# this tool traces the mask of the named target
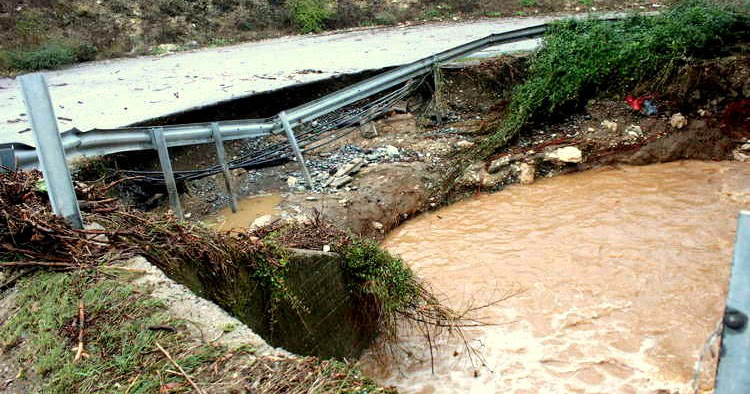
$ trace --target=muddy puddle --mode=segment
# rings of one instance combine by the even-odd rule
[[[381,383],[395,386],[406,393],[692,393],[691,382],[696,361],[707,338],[716,327],[723,310],[738,211],[750,207],[750,166],[744,163],[687,161],[647,166],[597,170],[543,180],[528,186],[514,186],[495,194],[481,196],[417,218],[394,230],[383,246],[401,256],[455,308],[489,303],[508,294],[516,294],[499,304],[482,309],[477,316],[496,325],[469,329],[469,344],[482,352],[486,366],[475,369],[460,343],[444,343],[431,374],[430,357],[421,339],[404,336],[400,345],[414,354],[397,362],[376,363],[373,356],[365,357],[363,369]],[[703,389],[709,389],[712,382],[703,382]]]
[[[238,199],[237,203],[238,207],[238,212],[234,214],[229,206],[223,208],[217,213],[204,221],[215,229],[225,231],[237,228],[248,227],[257,219],[262,216],[274,214],[279,212],[278,206],[282,200],[282,196],[277,194],[264,195],[246,198]]]

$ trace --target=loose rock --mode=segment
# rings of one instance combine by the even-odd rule
[[[535,166],[527,163],[521,163],[519,167],[520,172],[519,179],[520,184],[530,184],[534,182],[535,178]]]
[[[546,157],[547,159],[556,160],[565,163],[578,163],[582,162],[582,153],[580,149],[574,146],[565,147],[559,148],[547,154]]]
[[[626,130],[626,134],[631,137],[641,137],[643,134],[642,128],[640,126],[636,125],[630,125]]]
[[[376,126],[374,122],[369,122],[360,126],[360,132],[362,136],[362,137],[370,139],[374,138],[378,136],[378,132]]]
[[[350,182],[353,178],[351,176],[345,175],[344,176],[335,178],[330,182],[330,186],[334,188],[339,188]]]
[[[613,132],[616,132],[618,128],[618,124],[615,122],[607,120],[603,120],[605,121],[602,121],[601,126]]]
[[[685,127],[687,124],[687,118],[683,115],[681,113],[677,113],[673,115],[672,115],[670,119],[670,122],[671,126],[677,129],[681,129]]]
[[[297,178],[292,176],[291,176],[287,178],[287,184],[289,188],[294,188],[297,186],[298,182]]]
[[[510,156],[504,156],[502,157],[492,161],[489,166],[487,171],[491,174],[497,173],[502,168],[506,166],[510,163]]]
[[[262,227],[269,224],[273,222],[274,218],[272,215],[264,215],[254,220],[250,227],[252,229]]]

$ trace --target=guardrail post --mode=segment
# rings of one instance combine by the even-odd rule
[[[235,194],[231,182],[231,177],[228,166],[226,162],[225,151],[222,137],[220,132],[218,122],[212,122],[211,127],[212,135],[215,142],[217,154],[217,159],[222,168],[223,175],[227,192],[230,196],[230,206],[233,213],[237,213],[237,203]]]
[[[750,211],[742,211],[739,216],[727,301],[723,322],[723,334],[716,381],[715,394],[741,394],[750,393],[750,338],[750,330],[748,330],[748,315],[750,311]]]
[[[433,65],[434,87],[434,93],[435,107],[434,105],[436,120],[436,124],[442,124],[443,120],[442,104],[441,89],[441,73],[439,60],[437,56],[433,56]]]
[[[14,147],[11,143],[6,146],[0,146],[0,167],[0,173],[8,171],[12,172],[16,171],[17,165],[17,160],[16,160]]]
[[[53,212],[62,217],[73,227],[80,229],[84,227],[81,215],[61,139],[46,79],[44,75],[37,73],[19,77],[24,101],[31,124],[33,136],[36,143],[37,153],[46,184]]]
[[[160,163],[164,176],[170,202],[170,205],[179,219],[184,221],[184,217],[175,180],[167,146],[162,127],[155,127],[150,129],[152,142],[158,153]]]
[[[302,172],[307,184],[307,189],[312,188],[313,185],[312,180],[308,171],[303,157],[297,142],[296,138],[292,129],[289,122],[286,112],[284,110],[278,115],[286,132],[288,139],[293,150],[297,160],[300,165]]]

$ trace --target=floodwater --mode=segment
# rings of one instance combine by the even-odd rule
[[[238,213],[233,213],[228,205],[220,210],[217,214],[212,216],[207,222],[209,225],[213,226],[218,230],[230,230],[244,227],[248,227],[258,218],[262,216],[278,212],[278,206],[282,200],[281,194],[268,194],[259,196],[240,199],[237,200],[238,209]]]
[[[739,210],[750,207],[750,165],[742,163],[686,161],[655,165],[604,169],[546,179],[529,186],[514,186],[495,194],[485,195],[418,217],[395,230],[383,244],[388,250],[399,255],[455,309],[486,304],[512,294],[507,300],[475,312],[476,317],[495,325],[468,329],[468,343],[481,352],[485,365],[475,356],[472,364],[463,345],[454,340],[444,343],[436,358],[432,375],[429,353],[423,340],[405,335],[399,344],[413,354],[377,363],[372,355],[364,357],[363,370],[382,384],[392,385],[407,393],[692,393],[691,383],[698,356],[722,316]],[[709,392],[716,358],[709,350],[699,384],[702,392]]]

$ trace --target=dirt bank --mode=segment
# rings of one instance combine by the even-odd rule
[[[359,128],[354,128],[346,137],[306,154],[314,185],[313,190],[305,190],[301,173],[295,163],[258,170],[234,170],[237,186],[244,196],[281,193],[282,201],[263,221],[299,218],[317,210],[340,226],[356,233],[379,238],[404,220],[418,213],[458,199],[467,193],[496,191],[509,184],[609,165],[624,164],[646,164],[686,159],[713,160],[744,159],[748,135],[747,104],[750,93],[747,76],[749,55],[738,55],[704,62],[682,70],[654,102],[658,109],[656,114],[648,116],[631,108],[623,96],[589,101],[582,110],[558,122],[534,125],[505,148],[486,160],[474,162],[456,180],[446,180],[444,175],[485,138],[487,126],[503,113],[511,87],[524,78],[527,61],[524,56],[510,56],[463,68],[443,70],[445,97],[442,108],[446,122],[437,124],[429,86],[409,97],[398,110]],[[197,219],[213,214],[228,201],[219,176],[188,183],[183,201],[192,218]],[[195,151],[185,150],[176,154],[175,163],[195,169]],[[148,199],[165,202],[162,191],[148,189],[140,200]],[[250,147],[236,141],[229,151],[247,151]]]

